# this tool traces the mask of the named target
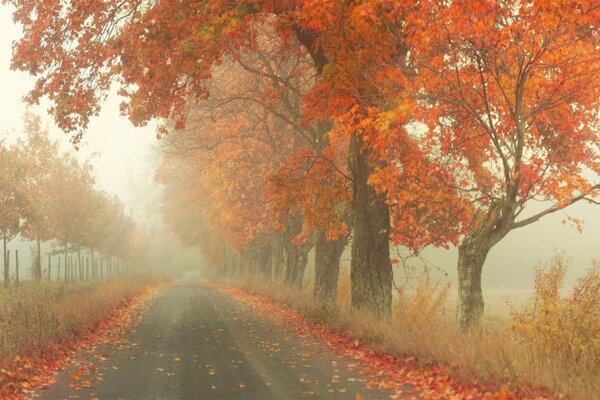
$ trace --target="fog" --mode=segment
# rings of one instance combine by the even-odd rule
[[[177,240],[162,229],[160,211],[160,188],[154,183],[154,172],[156,164],[156,147],[155,126],[151,124],[145,127],[134,127],[126,117],[120,116],[119,105],[121,100],[114,94],[109,96],[103,107],[101,114],[90,122],[89,127],[75,154],[80,161],[91,159],[98,189],[119,197],[127,212],[134,217],[138,225],[152,234],[151,253],[152,265],[148,267],[174,276],[189,268],[198,268],[201,258],[199,251],[181,245]],[[10,8],[3,5],[0,9],[0,84],[3,90],[0,99],[0,138],[4,138],[11,143],[23,135],[23,115],[28,110],[22,99],[34,84],[34,79],[26,74],[10,70],[11,45],[20,35],[20,30],[12,21]],[[59,141],[62,150],[75,151],[68,135],[58,129],[46,112],[48,105],[42,102],[40,106],[28,108],[30,112],[41,115],[53,139]],[[22,276],[27,277],[32,263],[32,243],[23,241],[17,238],[8,245],[11,251],[18,250]],[[42,256],[52,249],[52,242],[42,244]],[[45,266],[45,258],[42,257],[42,265]]]
[[[166,271],[178,271],[199,266],[202,262],[198,250],[178,246],[174,239],[162,231],[159,212],[160,207],[160,191],[153,179],[156,162],[156,148],[155,127],[151,125],[141,128],[134,127],[126,118],[119,115],[119,98],[114,94],[109,96],[100,115],[92,120],[78,152],[78,157],[83,160],[91,157],[99,187],[109,193],[118,195],[134,218],[147,229],[156,232],[156,264]],[[533,268],[540,261],[548,260],[556,251],[563,251],[572,261],[567,280],[570,285],[588,268],[593,259],[600,259],[600,207],[582,202],[566,210],[546,217],[539,222],[512,232],[491,251],[484,269],[483,280],[484,290],[495,291],[526,290],[532,287]],[[2,89],[0,100],[0,134],[13,140],[20,135],[22,122],[21,118],[27,108],[21,102],[22,98],[33,85],[33,79],[25,74],[10,70],[11,43],[19,37],[19,29],[12,23],[10,8],[0,7],[0,85]],[[431,249],[423,252],[422,257],[430,264],[448,273],[451,280],[455,280],[457,253],[455,249],[447,250]],[[43,116],[54,138],[58,138],[65,149],[71,146],[68,136],[58,130],[44,111],[46,107],[42,105],[31,110]],[[564,226],[561,222],[568,216],[585,220],[582,234],[568,223]],[[19,249],[20,254],[29,255],[29,244],[21,242],[10,246]]]

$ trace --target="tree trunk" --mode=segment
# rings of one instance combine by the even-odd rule
[[[303,227],[303,215],[292,215],[286,223],[286,229],[282,235],[286,261],[284,275],[284,282],[292,285],[297,288],[303,287],[303,279],[308,260],[308,254],[313,245],[309,238],[304,244],[296,244],[294,240],[302,231]]]
[[[285,252],[283,241],[283,237],[282,233],[278,232],[273,235],[272,246],[271,268],[272,272],[273,280],[278,281],[282,281],[284,278],[284,266],[286,265]]]
[[[317,235],[315,246],[315,273],[314,296],[321,301],[327,303],[335,303],[337,298],[337,293],[340,264],[340,259],[347,244],[349,238],[340,236],[337,240],[327,241],[326,235],[326,231],[320,231]]]
[[[99,278],[102,279],[104,278],[104,270],[102,254],[101,247],[98,252],[99,254],[98,256]]]
[[[64,260],[65,258],[64,274],[64,282],[67,283],[68,281],[68,266],[69,268],[68,261],[68,255],[65,247]]]
[[[79,279],[80,281],[83,280],[83,267],[80,249],[80,246],[77,246],[77,259],[78,267]]]
[[[69,267],[68,258],[68,235],[67,233],[65,240],[64,258],[65,260],[64,275],[64,279],[65,283],[68,282],[68,271]]]
[[[97,277],[96,265],[94,262],[94,249],[92,246],[91,251],[91,260],[92,276],[92,280],[95,280]]]
[[[36,244],[37,254],[35,262],[35,265],[32,276],[35,279],[41,279],[42,275],[41,260],[41,241],[39,237],[39,235],[36,240]]]
[[[391,311],[392,289],[392,273],[389,249],[389,236],[390,222],[389,209],[385,201],[385,196],[378,193],[367,183],[373,168],[369,165],[369,154],[362,144],[361,138],[352,134],[349,150],[349,166],[352,173],[353,204],[354,212],[351,266],[351,305],[357,309],[366,309],[378,315],[388,315]]]
[[[287,262],[285,278],[285,282],[297,288],[302,288],[303,284],[304,273],[308,262],[308,254],[312,246],[311,244],[296,245],[295,243],[291,242],[286,247],[286,256]]]
[[[484,302],[481,285],[482,269],[487,256],[491,248],[484,239],[476,239],[466,238],[459,247],[458,268],[458,301],[457,310],[459,327],[464,331],[468,330],[479,325],[484,309]]]
[[[48,257],[48,281],[51,281],[51,255],[49,252]]]
[[[19,263],[18,250],[15,250],[15,285],[18,286],[19,286]]]
[[[3,257],[4,277],[4,287],[8,287],[9,285],[9,269],[7,253],[7,240],[5,236],[3,236]]]
[[[273,279],[272,272],[272,249],[270,243],[266,243],[261,245],[258,249],[258,256],[259,270],[261,274],[265,278],[270,281]]]
[[[231,277],[236,277],[239,273],[239,267],[240,257],[239,253],[235,252],[233,252],[231,262]]]

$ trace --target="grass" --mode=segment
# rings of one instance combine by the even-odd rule
[[[270,297],[276,301],[296,309],[313,321],[324,322],[334,330],[343,332],[353,338],[359,338],[379,349],[397,355],[417,358],[422,366],[445,365],[455,379],[466,381],[476,380],[487,385],[512,387],[526,391],[542,388],[549,390],[558,398],[564,397],[587,399],[597,398],[600,388],[600,377],[596,366],[574,365],[571,360],[537,351],[534,347],[519,339],[513,331],[510,316],[500,318],[496,316],[483,322],[480,330],[466,334],[459,331],[455,319],[454,307],[450,307],[445,300],[446,288],[425,282],[409,295],[394,296],[392,317],[386,320],[359,313],[350,308],[350,280],[348,275],[341,275],[338,292],[338,306],[332,309],[322,306],[312,298],[309,286],[303,290],[295,290],[282,284],[257,280],[247,281],[242,284],[246,290]]]
[[[22,282],[20,286],[0,290],[0,365],[7,365],[18,356],[34,359],[44,354],[50,345],[65,345],[86,331],[92,328],[122,302],[138,293],[145,287],[156,282],[150,278],[131,277],[107,281],[66,284],[30,281]]]

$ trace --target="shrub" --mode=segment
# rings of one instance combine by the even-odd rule
[[[579,279],[568,296],[561,295],[568,266],[566,258],[562,255],[557,255],[546,265],[537,266],[535,276],[535,291],[529,302],[523,309],[512,312],[512,327],[517,339],[530,346],[536,351],[552,359],[562,360],[572,364],[574,368],[600,368],[600,263],[594,262],[586,275]]]

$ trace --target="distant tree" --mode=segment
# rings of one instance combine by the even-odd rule
[[[64,247],[65,260],[72,246],[77,252],[77,264],[81,277],[83,262],[81,256],[81,247],[87,245],[91,242],[93,213],[97,211],[93,206],[93,199],[95,195],[93,187],[94,180],[91,165],[86,162],[82,166],[72,154],[64,154],[49,167],[48,171],[52,177],[52,184],[47,188],[49,224],[51,235],[58,243]]]
[[[18,142],[20,152],[26,155],[27,171],[25,186],[25,192],[27,199],[27,209],[25,221],[21,230],[22,237],[36,242],[37,253],[33,266],[32,277],[37,279],[41,278],[41,243],[53,238],[52,231],[51,199],[49,195],[49,190],[54,183],[53,166],[59,162],[59,155],[58,143],[50,139],[48,130],[43,127],[41,117],[31,114],[26,114],[24,118],[24,126],[26,137]]]
[[[8,286],[10,277],[9,264],[7,252],[7,244],[19,234],[26,209],[25,183],[26,175],[26,167],[22,155],[15,146],[9,146],[0,140],[0,236],[2,239],[3,251],[4,285]]]

